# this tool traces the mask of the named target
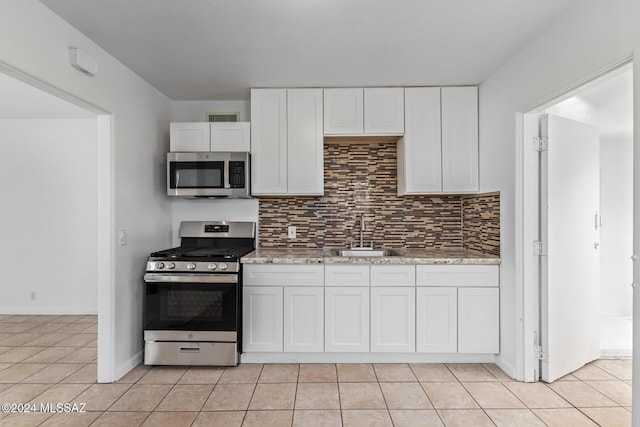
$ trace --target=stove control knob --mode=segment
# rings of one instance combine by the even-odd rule
[[[157,262],[155,266],[158,269],[163,269],[165,267],[164,263],[160,262]]]
[[[208,265],[208,269],[211,270],[216,270],[217,268],[217,264],[213,263],[211,263]]]
[[[168,263],[167,266],[168,269],[174,269],[175,267],[175,263],[171,262],[172,263]]]
[[[222,270],[227,270],[228,267],[226,263],[221,263],[219,267],[221,271]]]
[[[186,266],[187,269],[190,270],[194,270],[196,268],[196,264],[192,263],[188,263]]]

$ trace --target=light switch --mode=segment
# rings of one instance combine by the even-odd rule
[[[127,237],[127,233],[126,229],[123,229],[119,231],[119,242],[120,246],[126,246],[128,243]]]

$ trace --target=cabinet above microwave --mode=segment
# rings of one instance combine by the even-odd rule
[[[250,122],[174,122],[170,124],[170,152],[250,152]]]

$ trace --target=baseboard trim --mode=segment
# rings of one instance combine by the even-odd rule
[[[143,359],[143,350],[141,350],[123,363],[116,367],[115,374],[115,378],[113,382],[117,381],[123,377],[129,372],[141,363]]]
[[[97,306],[89,309],[85,307],[80,308],[76,307],[4,307],[0,306],[0,314],[21,315],[97,315],[98,313]]]
[[[406,353],[283,353],[252,352],[241,354],[241,363],[494,363],[496,356],[493,354],[428,354]]]

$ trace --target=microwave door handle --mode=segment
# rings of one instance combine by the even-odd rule
[[[229,162],[230,161],[226,160],[224,162],[224,169],[223,173],[224,177],[224,188],[226,189],[230,188],[229,175]]]

